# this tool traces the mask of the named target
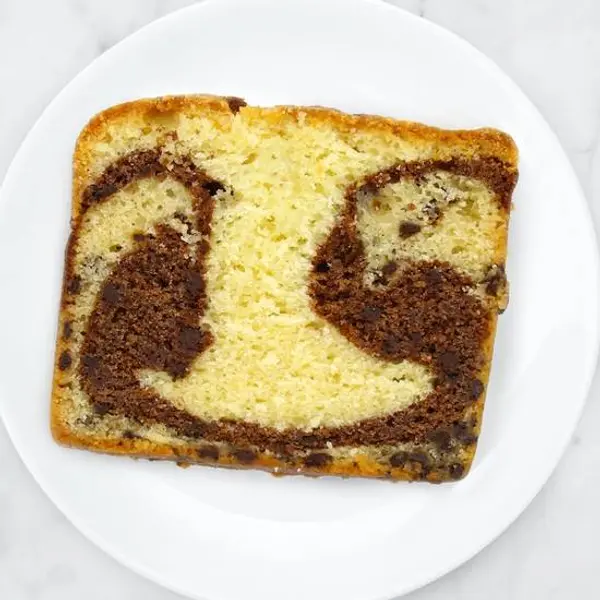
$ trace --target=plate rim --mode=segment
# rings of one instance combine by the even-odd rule
[[[540,111],[512,78],[489,57],[460,35],[432,21],[383,0],[354,0],[366,4],[383,7],[391,12],[399,11],[407,21],[419,21],[436,34],[444,37],[451,43],[465,46],[473,58],[477,60],[529,110],[536,115],[539,124],[552,139],[564,163],[565,173],[585,215],[587,237],[593,249],[593,281],[589,284],[594,290],[594,297],[600,300],[600,255],[598,251],[598,238],[589,203],[570,159],[556,134]],[[536,477],[537,483],[503,519],[501,525],[479,545],[436,570],[435,575],[427,572],[395,593],[396,597],[403,596],[435,581],[466,563],[501,536],[527,508],[546,484],[564,455],[584,410],[598,367],[598,359],[600,355],[600,307],[597,301],[593,327],[593,353],[589,357],[589,363],[577,408],[573,413],[573,423],[565,433],[563,442],[555,448],[555,458],[547,463],[542,475]],[[28,471],[47,497],[74,527],[105,553],[135,573],[169,590],[187,597],[205,600],[205,596],[180,588],[171,581],[165,579],[114,546],[77,514],[73,514],[44,482],[44,476],[31,467],[26,459],[5,416],[0,402],[0,418],[17,453]],[[5,183],[9,180],[15,164],[35,131],[51,109],[83,75],[108,56],[119,51],[121,47],[131,39],[158,25],[164,26],[167,21],[180,19],[183,13],[195,11],[200,12],[222,0],[205,0],[174,10],[146,24],[128,35],[94,59],[69,80],[47,105],[29,129],[9,163],[0,188],[0,216],[4,205]],[[248,0],[227,0],[230,6]],[[386,594],[378,600],[386,600],[392,597]]]

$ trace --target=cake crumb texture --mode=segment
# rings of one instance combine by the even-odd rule
[[[94,117],[79,136],[74,158],[72,232],[68,248],[58,339],[52,409],[53,432],[58,442],[94,450],[227,466],[251,466],[281,473],[340,474],[440,481],[458,479],[467,472],[474,453],[489,372],[497,312],[506,306],[507,288],[504,270],[510,197],[517,175],[517,151],[510,137],[496,130],[448,131],[377,117],[347,115],[328,109],[288,107],[262,108],[248,106],[238,99],[198,96],[142,100],[114,107]],[[443,369],[427,362],[437,351],[422,347],[394,352],[371,351],[347,333],[353,326],[365,331],[382,316],[378,307],[364,306],[360,319],[333,320],[317,309],[313,282],[336,266],[316,259],[344,218],[351,218],[361,256],[355,263],[364,289],[384,294],[416,266],[451,273],[440,285],[461,285],[456,297],[477,312],[477,358],[469,357],[469,389],[450,422],[409,429],[419,433],[411,438],[402,417],[435,396],[444,385],[450,390],[453,366]],[[159,330],[153,346],[145,328],[132,324],[131,310],[141,311],[145,305],[163,306],[147,317]],[[478,172],[448,167],[456,159],[464,164],[494,162],[501,174],[488,180]],[[172,255],[176,247],[183,275],[151,263],[148,252],[164,254],[163,267]],[[133,391],[126,409],[114,399],[129,386]],[[429,165],[420,172],[403,173],[401,164]],[[364,434],[374,423],[388,434]],[[112,360],[102,356],[102,346],[115,348]],[[461,356],[443,352],[445,362],[461,361]],[[176,352],[188,354],[177,366],[172,362]],[[129,375],[110,378],[122,366]],[[355,202],[354,212],[348,217],[349,197]],[[151,349],[157,345],[166,349],[160,356]],[[440,373],[448,373],[448,383],[440,382]]]

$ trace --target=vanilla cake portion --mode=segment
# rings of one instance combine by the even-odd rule
[[[67,248],[52,401],[52,432],[60,444],[115,454],[315,475],[354,475],[438,482],[463,478],[471,465],[480,428],[497,316],[506,306],[508,295],[504,268],[511,195],[517,179],[517,150],[510,137],[496,130],[447,131],[407,122],[312,107],[253,108],[238,98],[187,96],[140,100],[113,107],[95,116],[81,132],[75,148],[71,232]]]

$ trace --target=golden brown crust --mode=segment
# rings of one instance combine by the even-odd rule
[[[152,442],[146,439],[97,438],[72,430],[67,424],[61,409],[61,373],[59,362],[62,352],[68,348],[69,342],[59,335],[57,340],[51,412],[51,430],[56,441],[66,446],[106,453],[153,459],[164,459],[186,464],[206,464],[240,468],[257,468],[280,474],[331,475],[387,478],[397,480],[427,480],[433,482],[448,480],[448,472],[434,469],[424,474],[419,464],[411,463],[396,468],[382,464],[366,454],[357,454],[351,458],[335,459],[322,467],[310,468],[300,464],[290,468],[290,462],[281,460],[268,453],[258,454],[250,464],[243,464],[227,453],[216,461],[200,458],[195,447],[175,447],[170,444]],[[236,106],[247,119],[260,118],[267,121],[275,128],[284,116],[314,125],[319,124],[334,126],[342,135],[358,130],[400,136],[409,142],[431,143],[433,158],[443,160],[457,154],[470,158],[491,156],[501,160],[517,171],[518,150],[509,135],[493,129],[447,131],[415,123],[368,115],[349,115],[336,110],[318,107],[285,107],[263,108]],[[227,98],[204,95],[200,96],[171,96],[133,101],[109,108],[92,118],[78,137],[73,161],[72,222],[76,222],[80,215],[83,189],[90,184],[91,147],[106,135],[107,128],[123,120],[180,112],[190,115],[204,115],[213,120],[217,126],[226,124],[234,117]],[[484,349],[486,364],[480,378],[487,390],[497,318],[494,314],[490,335]],[[485,398],[484,393],[468,410],[468,417],[475,421],[474,433],[479,434]],[[498,232],[496,247],[496,262],[503,265],[506,255],[507,221]],[[463,447],[459,459],[462,466],[461,477],[468,473],[477,445],[472,443]],[[63,297],[59,322],[60,331],[68,319],[67,307]]]
[[[196,450],[191,447],[177,447],[166,444],[159,444],[143,439],[101,439],[90,436],[76,435],[60,426],[53,429],[54,439],[63,446],[114,455],[124,455],[134,458],[153,460],[169,460],[182,466],[203,465],[233,468],[246,468],[263,470],[278,475],[336,476],[347,477],[357,476],[370,478],[389,479],[399,481],[427,481],[433,483],[440,483],[448,480],[448,472],[435,469],[423,474],[418,465],[406,465],[402,467],[393,467],[384,465],[365,454],[357,454],[351,458],[336,459],[323,466],[312,468],[301,463],[291,466],[289,461],[283,461],[268,453],[257,454],[255,460],[245,465],[229,453],[214,460],[199,457]],[[464,452],[461,458],[464,470],[460,478],[467,474],[475,452],[476,444],[471,444]]]

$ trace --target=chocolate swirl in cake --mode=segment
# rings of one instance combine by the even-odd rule
[[[408,360],[424,365],[435,373],[434,390],[425,398],[402,411],[337,427],[319,427],[309,433],[295,429],[282,430],[234,420],[205,421],[175,406],[138,382],[140,370],[167,371],[175,380],[186,375],[193,360],[212,345],[212,333],[198,325],[206,308],[205,275],[215,194],[225,187],[197,168],[189,158],[166,163],[160,149],[135,152],[113,163],[83,194],[82,212],[136,180],[145,177],[172,177],[187,187],[192,198],[196,221],[189,226],[202,236],[193,256],[178,232],[166,225],[158,225],[153,236],[135,236],[136,248],[121,259],[104,283],[88,323],[77,369],[80,381],[98,414],[122,415],[143,423],[161,423],[184,436],[280,453],[344,445],[374,445],[404,442],[419,442],[460,423],[466,408],[484,392],[478,376],[483,363],[481,348],[489,333],[493,318],[485,304],[472,290],[475,282],[445,263],[435,262],[385,265],[379,286],[366,286],[364,275],[366,265],[365,250],[356,226],[357,203],[385,186],[406,178],[417,179],[437,170],[481,180],[495,193],[498,204],[507,211],[515,177],[501,161],[490,159],[410,162],[376,173],[346,191],[346,206],[313,260],[307,286],[315,313],[336,327],[355,347],[384,361],[397,362]],[[70,248],[64,294],[74,296],[80,291]],[[321,460],[319,452],[307,460]]]

